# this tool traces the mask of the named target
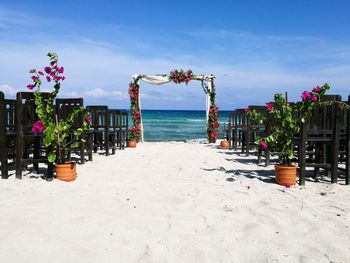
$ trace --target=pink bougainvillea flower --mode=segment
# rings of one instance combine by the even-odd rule
[[[36,121],[33,125],[31,130],[33,134],[41,133],[44,132],[45,129],[43,123],[42,124],[41,120],[37,120],[39,121]]]
[[[38,79],[38,77],[36,76],[31,76],[31,79],[34,81]]]
[[[264,142],[263,140],[259,142],[260,147],[264,150],[267,149],[267,143],[266,145],[265,140]]]
[[[40,75],[44,75],[45,74],[41,71],[38,71],[39,76]]]
[[[49,67],[45,67],[44,70],[47,74],[50,74],[51,72],[51,68]]]
[[[273,107],[271,103],[267,103],[265,104],[268,111],[272,111],[273,109]]]
[[[89,116],[85,116],[85,122],[90,123],[91,121],[91,117]]]
[[[46,79],[49,83],[51,80],[50,76],[46,76]]]
[[[64,72],[64,67],[59,67],[61,68],[57,68],[58,73],[63,74]]]
[[[317,102],[317,96],[312,96],[312,99],[310,99],[314,102]]]
[[[28,89],[32,90],[34,87],[35,86],[30,84],[26,86]]]
[[[65,80],[65,76],[62,76],[61,79],[63,82]]]
[[[36,69],[32,69],[28,72],[31,73],[35,73],[36,71]]]
[[[304,91],[301,96],[301,97],[304,102],[308,100],[312,99],[312,96],[310,92],[308,91]]]
[[[312,92],[317,93],[319,92],[320,88],[321,87],[317,86],[313,88]]]

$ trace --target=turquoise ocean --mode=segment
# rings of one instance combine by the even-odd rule
[[[142,110],[142,117],[144,129],[144,137],[145,141],[179,141],[201,139],[206,139],[206,115],[205,111],[170,110]],[[227,123],[228,111],[219,111],[219,117],[220,129],[223,123]]]

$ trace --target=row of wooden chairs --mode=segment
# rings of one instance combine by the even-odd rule
[[[296,158],[294,161],[298,163],[300,184],[304,186],[306,177],[306,168],[310,167],[314,168],[314,176],[318,175],[321,169],[330,174],[331,182],[336,183],[338,179],[338,171],[345,171],[345,183],[350,185],[350,116],[349,111],[337,103],[333,103],[326,106],[316,106],[312,111],[312,115],[301,124],[300,129],[300,133],[295,135],[293,139],[292,149],[294,150]],[[242,153],[248,156],[254,152],[257,156],[258,164],[265,156],[265,165],[269,166],[271,153],[269,148],[265,150],[261,149],[255,142],[256,136],[266,136],[274,129],[273,124],[265,125],[251,120],[247,117],[247,109],[237,109],[229,114],[227,135],[230,143],[230,147],[236,150],[240,149]],[[321,98],[322,102],[330,101],[337,102],[341,102],[341,96],[337,95],[326,95]],[[248,110],[255,110],[263,114],[267,113],[265,106],[249,106]],[[343,102],[350,105],[350,95],[347,101]]]
[[[33,134],[31,130],[33,125],[38,119],[35,109],[34,94],[31,92],[18,92],[16,96],[16,100],[5,99],[4,93],[0,91],[0,148],[1,178],[6,179],[9,173],[9,166],[15,165],[16,169],[16,178],[21,179],[23,168],[31,164],[33,165],[33,170],[39,172],[39,163],[43,163],[47,164],[47,177],[52,179],[53,171],[53,165],[47,161],[47,153],[49,149],[43,148],[42,134]],[[110,109],[106,106],[87,106],[76,119],[73,125],[70,139],[76,139],[79,143],[79,147],[70,152],[78,155],[81,164],[85,163],[87,157],[90,162],[93,157],[92,153],[100,149],[105,150],[105,154],[109,155],[111,150],[114,155],[116,148],[124,149],[126,144],[126,138],[128,127],[128,112],[124,110],[120,110]],[[76,107],[84,107],[83,98],[57,98],[55,101],[55,107],[57,119],[65,119],[72,111]],[[80,138],[75,138],[73,134],[73,129],[81,126],[87,111],[91,119],[91,127],[89,131],[84,131]],[[51,93],[41,93],[43,106],[45,106],[50,98]]]

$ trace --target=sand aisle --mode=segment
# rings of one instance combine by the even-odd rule
[[[78,179],[71,184],[55,180],[49,183],[40,179],[25,178],[21,181],[12,178],[0,181],[0,262],[21,262],[25,263],[60,262],[202,262],[350,262],[350,186],[306,182],[306,189],[298,186],[288,189],[274,184],[270,178],[273,167],[264,168],[253,164],[254,157],[242,157],[206,144],[192,143],[143,143],[136,149],[127,149],[109,157],[94,155],[94,161],[78,167]]]

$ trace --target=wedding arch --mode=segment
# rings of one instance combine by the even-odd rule
[[[203,89],[206,95],[206,123],[207,137],[209,142],[215,142],[218,135],[217,130],[219,125],[218,122],[218,108],[215,103],[215,89],[214,80],[215,76],[211,75],[207,76],[201,75],[193,75],[191,70],[186,71],[180,70],[172,70],[169,75],[165,74],[161,75],[144,75],[136,74],[132,76],[132,80],[129,85],[130,105],[130,111],[133,124],[130,129],[130,131],[137,140],[142,142],[144,141],[141,109],[140,90],[140,82],[141,80],[147,83],[158,85],[168,83],[172,81],[176,84],[183,83],[188,84],[192,80],[200,81]]]

